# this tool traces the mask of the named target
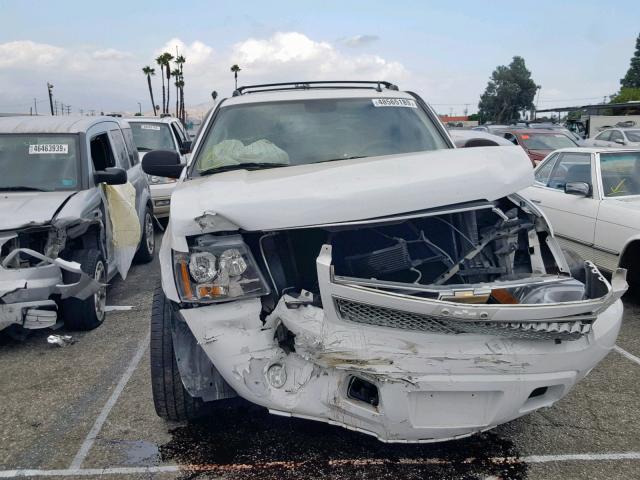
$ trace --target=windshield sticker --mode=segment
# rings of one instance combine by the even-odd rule
[[[372,100],[374,107],[396,107],[417,108],[417,104],[413,99],[397,98],[376,98]]]
[[[36,154],[68,154],[69,144],[39,144],[37,145],[29,145],[29,149],[28,153],[31,155]]]
[[[63,179],[62,180],[62,185],[66,187],[73,186],[75,185],[75,181],[73,179],[69,179],[65,178]]]
[[[141,128],[147,130],[153,130],[158,131],[160,130],[160,126],[154,125],[143,125],[145,124],[141,125]]]

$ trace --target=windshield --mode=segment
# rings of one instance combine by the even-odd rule
[[[0,134],[0,190],[40,190],[44,191],[75,190],[79,188],[79,171],[80,167],[77,137],[72,135],[20,134]]]
[[[158,123],[130,122],[135,144],[138,151],[143,152],[154,150],[176,150],[169,126],[164,123]]]
[[[568,137],[563,134],[535,134],[522,134],[520,138],[525,147],[530,150],[554,150],[562,148],[573,147],[578,145]]]
[[[625,134],[626,135],[628,140],[632,142],[640,142],[640,130],[627,130],[626,129]]]
[[[358,98],[354,99],[330,99],[275,102],[222,107],[198,152],[195,167],[196,172],[246,163],[260,164],[297,165],[333,160],[424,151],[447,148],[445,141],[430,118],[412,99],[382,99]]]
[[[604,153],[600,154],[600,161],[604,194],[606,197],[614,197],[640,194],[640,152],[622,152],[620,153]]]

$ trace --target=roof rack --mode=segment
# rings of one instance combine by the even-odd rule
[[[249,93],[253,93],[273,91],[294,90],[321,89],[374,89],[379,92],[382,92],[383,87],[389,90],[398,91],[398,87],[390,82],[382,81],[313,81],[309,82],[289,82],[265,84],[243,86],[239,87],[233,92],[233,97]]]

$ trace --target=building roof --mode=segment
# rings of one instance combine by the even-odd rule
[[[17,116],[15,117],[6,117],[0,118],[0,133],[79,133],[84,132],[94,125],[103,122],[109,122],[120,123],[119,120],[113,117],[88,116]]]

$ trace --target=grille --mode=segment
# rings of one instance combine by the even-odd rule
[[[574,340],[589,332],[591,327],[591,321],[543,322],[469,322],[428,315],[419,314],[346,300],[341,298],[335,298],[335,302],[338,313],[343,320],[356,323],[416,331],[420,331],[444,334],[454,334],[471,333],[497,335],[526,339],[559,339]]]

